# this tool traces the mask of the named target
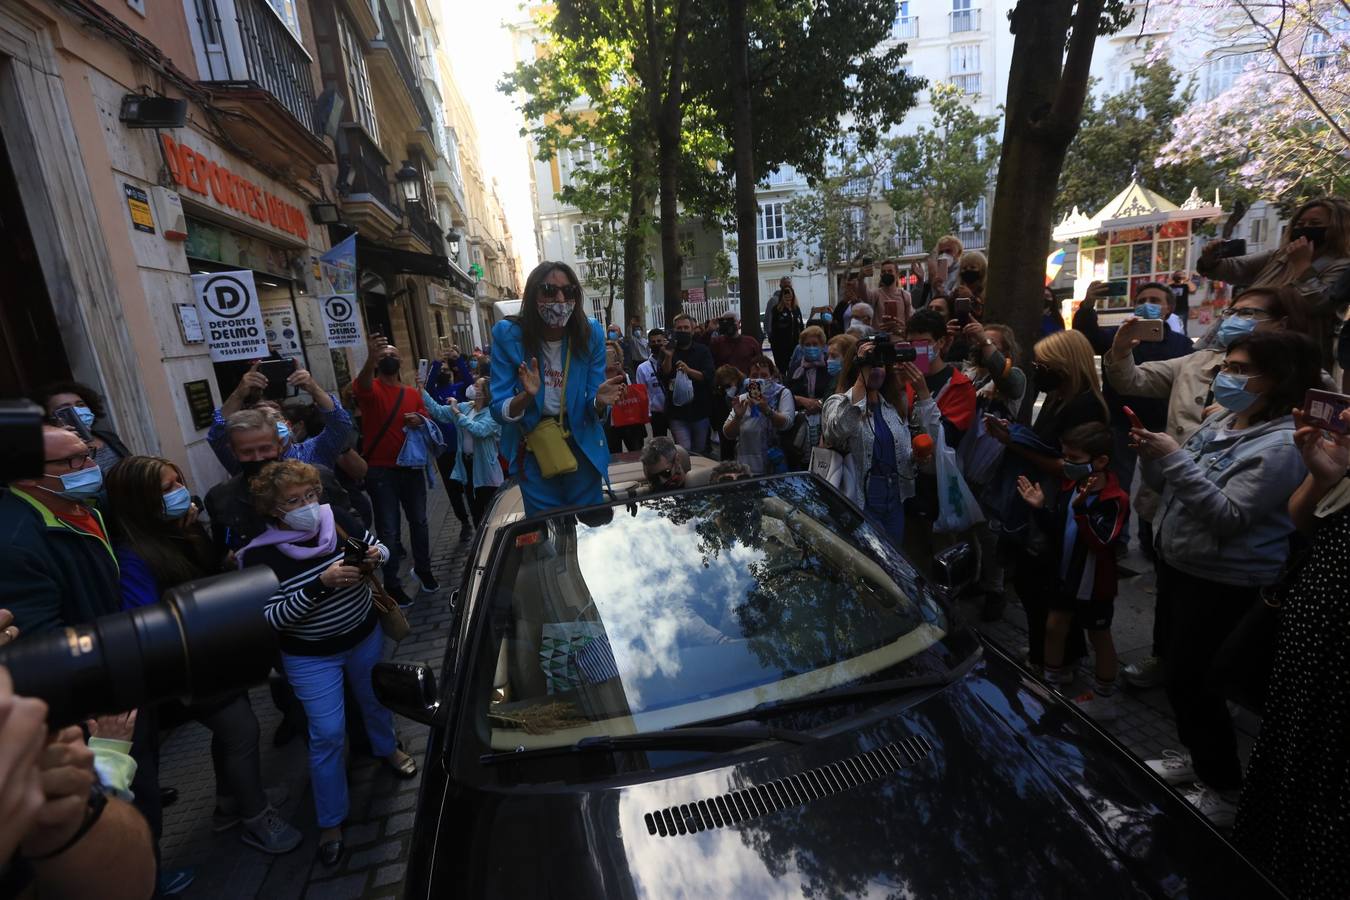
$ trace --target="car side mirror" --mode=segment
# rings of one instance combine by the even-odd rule
[[[974,549],[969,542],[960,542],[934,555],[932,567],[932,576],[934,581],[952,593],[956,593],[975,581],[978,575],[978,560]]]
[[[412,720],[430,725],[439,717],[441,706],[434,673],[429,666],[419,663],[380,662],[376,664],[372,672],[372,686],[377,699],[390,710]]]

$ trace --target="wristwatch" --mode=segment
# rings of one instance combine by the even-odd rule
[[[30,862],[36,862],[51,859],[67,851],[85,836],[94,826],[102,815],[107,804],[107,796],[101,782],[96,777],[90,788],[88,800],[83,821],[78,829],[63,845],[52,851],[41,855],[23,857]]]

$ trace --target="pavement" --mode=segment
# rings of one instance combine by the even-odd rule
[[[278,808],[305,836],[304,844],[287,855],[269,856],[240,843],[237,828],[216,834],[210,825],[215,793],[207,729],[191,721],[169,734],[161,748],[161,785],[177,787],[180,799],[166,811],[161,846],[164,867],[196,867],[196,880],[181,896],[191,898],[314,898],[324,900],[392,900],[401,896],[420,779],[400,781],[377,761],[367,758],[349,760],[351,811],[345,833],[349,856],[331,870],[316,861],[317,834],[304,743],[299,738],[280,748],[272,747],[272,735],[280,719],[265,686],[251,691],[251,701],[261,727],[261,761],[265,784],[285,786],[290,797]],[[387,641],[388,659],[432,663],[438,671],[451,615],[449,600],[463,570],[468,542],[459,542],[459,527],[439,486],[429,502],[433,567],[442,589],[435,595],[421,594],[409,615],[413,633],[399,646]],[[1134,545],[1122,565],[1141,574],[1121,579],[1113,632],[1122,664],[1149,656],[1154,596],[1152,570]],[[1142,758],[1155,757],[1167,748],[1179,748],[1168,703],[1161,689],[1126,691],[1123,714],[1107,727],[1124,746]],[[974,623],[988,636],[1016,654],[1026,646],[1026,623],[1020,605],[1010,601],[1002,621],[990,624]],[[396,717],[396,727],[408,750],[424,767],[427,727]],[[1245,763],[1256,729],[1256,717],[1241,711],[1237,716],[1240,748]],[[1079,670],[1077,689],[1090,688],[1090,668]]]

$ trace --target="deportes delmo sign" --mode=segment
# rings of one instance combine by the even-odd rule
[[[269,357],[269,350],[263,318],[251,270],[192,275],[193,287],[202,328],[213,362],[243,361]]]
[[[360,313],[357,305],[355,235],[351,235],[319,258],[320,280],[320,300],[328,344],[332,348],[359,347],[365,344]]]

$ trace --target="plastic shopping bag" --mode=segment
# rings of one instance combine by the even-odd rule
[[[694,389],[692,381],[684,371],[676,373],[672,383],[672,403],[676,406],[686,406],[694,400]]]
[[[977,414],[973,426],[965,432],[957,448],[957,454],[961,469],[968,482],[978,485],[988,485],[997,472],[1005,450],[1005,445],[987,431],[984,415]]]
[[[976,500],[962,476],[955,451],[946,444],[941,425],[931,431],[934,440],[939,512],[933,526],[934,532],[949,533],[958,533],[969,529],[984,519]]]

